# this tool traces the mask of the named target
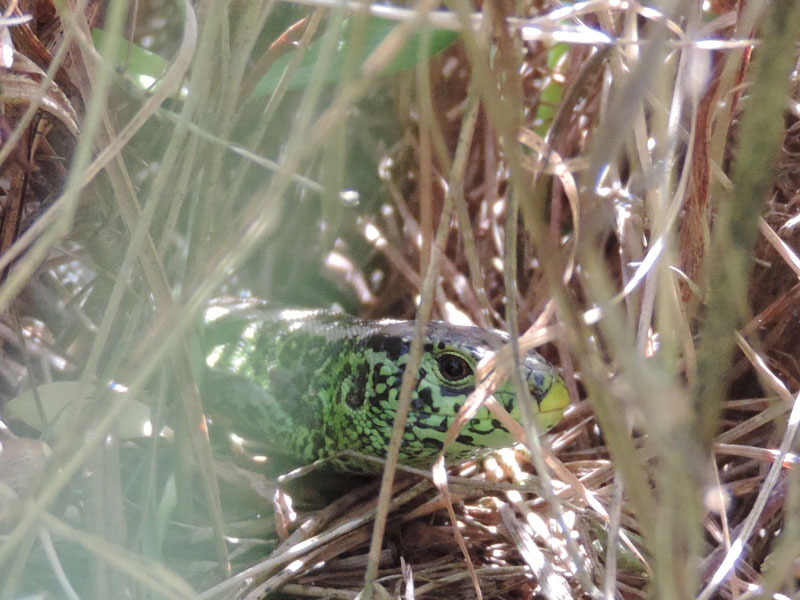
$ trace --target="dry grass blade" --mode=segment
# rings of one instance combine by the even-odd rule
[[[571,588],[564,577],[553,572],[551,562],[547,559],[542,551],[535,543],[531,534],[522,524],[518,522],[513,512],[509,507],[501,505],[499,511],[505,526],[511,535],[523,558],[535,576],[542,584],[543,592],[549,600],[567,600],[572,598]]]
[[[800,9],[782,4],[771,9],[766,19],[765,41],[757,70],[758,78],[753,88],[752,102],[759,110],[749,110],[742,122],[741,149],[734,167],[734,196],[721,210],[715,233],[714,275],[711,282],[713,289],[725,291],[712,294],[702,344],[698,354],[698,376],[694,397],[699,416],[699,427],[705,440],[710,440],[716,427],[718,406],[725,389],[725,374],[733,348],[733,329],[741,325],[747,310],[747,275],[758,229],[758,217],[773,182],[772,167],[777,159],[780,141],[784,134],[780,113],[785,103],[784,92],[789,73],[797,58],[792,49],[800,22]]]

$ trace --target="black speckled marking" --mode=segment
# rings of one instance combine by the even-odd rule
[[[381,384],[387,384],[389,377],[389,375],[382,372],[384,366],[384,362],[379,362],[374,364],[372,368],[372,381],[374,386]]]
[[[367,338],[366,347],[377,352],[385,352],[392,361],[397,361],[408,349],[408,345],[405,340],[399,337],[381,334],[375,334]]]
[[[439,390],[441,395],[448,397],[467,396],[475,390],[474,386],[467,386],[456,388],[451,387],[443,385]]]
[[[419,441],[423,447],[430,449],[437,453],[442,449],[443,445],[443,441],[432,438],[426,437],[419,440]]]
[[[354,383],[349,389],[345,398],[346,404],[353,409],[359,409],[364,403],[366,399],[366,391],[368,388],[370,367],[365,363],[360,363],[357,367],[353,379]]]
[[[420,409],[423,410],[432,411],[434,406],[431,389],[429,388],[424,388],[419,390],[418,394],[418,398],[421,404]]]
[[[427,418],[427,420],[423,420],[415,417],[415,427],[428,430],[435,431],[442,433],[446,433],[449,427],[449,421],[446,417],[442,417],[437,424],[431,418]]]

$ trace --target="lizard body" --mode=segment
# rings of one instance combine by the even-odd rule
[[[253,440],[266,440],[297,461],[307,463],[348,450],[380,458],[386,455],[414,328],[413,321],[370,321],[324,311],[275,310],[255,299],[213,305],[206,316],[208,328],[206,361],[212,380],[219,379],[214,393],[222,411],[230,414],[236,433]],[[406,427],[399,462],[412,466],[429,467],[443,446],[447,429],[476,385],[475,369],[480,360],[506,343],[505,335],[498,332],[434,322],[427,324],[423,357]],[[565,385],[557,370],[536,353],[526,355],[523,367],[540,425],[548,429],[558,422],[570,400]],[[484,406],[447,449],[448,463],[471,458],[488,449],[506,447],[516,440]],[[494,397],[518,421],[522,419],[511,381],[506,381],[494,393]],[[374,465],[352,458],[334,459],[336,467],[353,471],[376,470]],[[232,374],[238,382],[230,385]]]

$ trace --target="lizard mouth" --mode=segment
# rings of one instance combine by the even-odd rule
[[[543,428],[548,429],[552,428],[562,419],[564,412],[570,403],[569,393],[563,380],[559,377],[554,382],[550,389],[539,404],[539,413],[538,418],[539,422]]]

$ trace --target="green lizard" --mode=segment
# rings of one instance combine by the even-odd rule
[[[207,312],[206,360],[209,370],[204,402],[214,404],[232,431],[251,440],[263,440],[300,464],[327,457],[340,469],[363,472],[379,469],[376,465],[350,457],[335,457],[346,449],[377,458],[384,458],[392,431],[402,378],[415,323],[407,321],[369,321],[323,311],[276,310],[255,299],[217,302]],[[475,368],[481,359],[504,344],[503,333],[433,322],[428,324],[418,382],[414,391],[399,462],[410,466],[429,467],[441,449],[449,426],[476,385]],[[542,429],[557,424],[570,400],[565,384],[555,368],[534,352],[525,358],[524,370]],[[507,447],[516,440],[484,406],[466,425],[454,443],[447,447],[448,463],[475,457],[488,449]],[[511,382],[504,382],[493,395],[516,420],[522,419]]]

